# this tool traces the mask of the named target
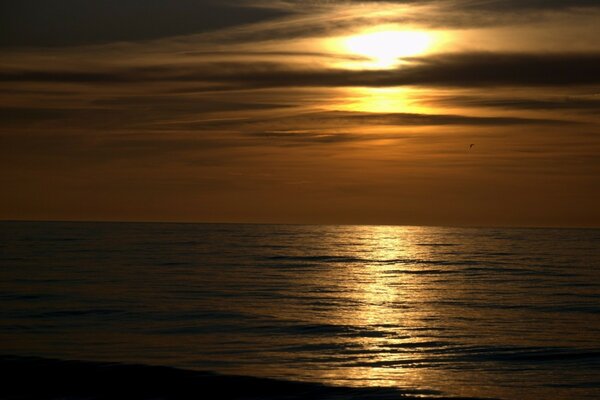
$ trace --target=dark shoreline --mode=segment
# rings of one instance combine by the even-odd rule
[[[0,390],[0,397],[7,400],[28,399],[56,399],[69,400],[82,399],[93,400],[122,398],[133,399],[190,399],[215,398],[229,400],[283,399],[288,400],[306,399],[333,400],[352,399],[371,400],[406,399],[475,399],[460,397],[446,397],[435,391],[418,391],[387,388],[357,388],[330,386],[320,384],[228,375],[166,367],[102,362],[45,359],[45,358],[2,355],[0,361],[3,383]]]

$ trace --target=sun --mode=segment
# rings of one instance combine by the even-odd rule
[[[385,30],[381,31],[370,32],[349,37],[345,39],[343,44],[347,52],[366,57],[370,60],[367,64],[371,67],[384,69],[394,67],[402,57],[414,56],[425,52],[431,45],[433,40],[431,35],[425,32],[419,31],[403,31]]]

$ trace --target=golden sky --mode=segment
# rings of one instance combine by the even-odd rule
[[[600,226],[600,24],[600,2],[589,0],[302,1],[296,0],[252,1],[130,0],[97,2],[24,0],[0,6],[0,188],[0,219],[104,220],[462,225]]]

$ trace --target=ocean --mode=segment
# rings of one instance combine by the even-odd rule
[[[408,396],[519,399],[600,399],[600,229],[469,228],[390,226],[49,222],[0,222],[0,355],[15,357],[35,356],[50,360],[77,360],[171,367],[184,370],[209,371],[220,376],[246,376],[345,388],[394,388]]]

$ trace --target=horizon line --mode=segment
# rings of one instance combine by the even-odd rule
[[[0,223],[17,223],[21,222],[26,223],[102,223],[125,224],[163,224],[214,225],[266,225],[297,226],[377,226],[400,227],[417,227],[440,228],[481,229],[588,229],[592,230],[596,229],[600,229],[600,226],[588,225],[583,226],[555,225],[478,225],[471,225],[467,224],[463,225],[421,224],[379,223],[322,223],[300,222],[263,222],[247,221],[243,222],[237,221],[187,221],[165,220],[110,220],[64,219],[6,219],[0,218]]]

